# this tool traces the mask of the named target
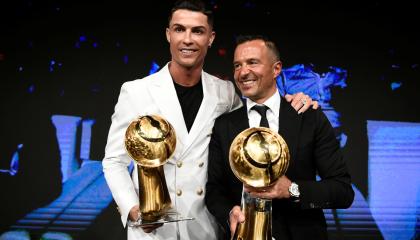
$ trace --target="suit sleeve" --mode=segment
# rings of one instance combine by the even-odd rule
[[[208,180],[206,186],[206,190],[205,201],[208,209],[216,218],[219,224],[225,228],[225,231],[230,232],[228,226],[229,213],[234,205],[233,201],[230,197],[228,178],[228,172],[230,169],[228,161],[228,157],[226,154],[226,147],[222,138],[223,133],[227,133],[226,124],[223,124],[219,117],[215,122],[209,147],[209,151]]]
[[[232,82],[229,81],[227,82],[229,91],[228,90],[229,97],[230,95],[229,99],[231,99],[230,107],[229,112],[233,111],[239,108],[243,105],[241,99],[237,93],[236,94],[235,88]]]
[[[105,157],[102,162],[104,175],[113,197],[117,204],[121,215],[121,219],[124,226],[126,225],[128,214],[132,207],[139,204],[139,199],[129,173],[128,167],[131,162],[131,160],[125,151],[124,143],[125,133],[126,129],[133,118],[130,114],[133,110],[130,110],[130,100],[126,84],[124,84],[121,89],[118,101],[115,107],[114,113],[112,116],[112,123],[109,131],[107,143],[105,151]]]
[[[354,192],[351,185],[351,178],[344,160],[343,155],[338,142],[335,137],[333,129],[330,123],[322,111],[319,108],[315,113],[316,126],[314,136],[314,149],[313,156],[315,159],[316,168],[321,179],[321,181],[296,181],[299,186],[301,194],[301,205],[303,209],[324,208],[348,208],[352,204],[354,197]]]

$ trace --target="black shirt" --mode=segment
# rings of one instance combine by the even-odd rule
[[[184,119],[188,132],[189,132],[193,124],[202,102],[203,96],[203,90],[202,83],[201,79],[195,86],[187,87],[177,84],[174,80],[174,84],[176,91],[181,107]]]

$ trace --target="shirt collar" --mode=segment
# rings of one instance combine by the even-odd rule
[[[278,119],[279,116],[279,111],[281,99],[280,95],[278,91],[276,91],[273,95],[264,102],[263,105],[267,106],[274,114]],[[252,107],[256,105],[261,105],[263,104],[258,104],[250,99],[248,98],[246,98],[247,113],[249,114],[249,111],[250,113]]]

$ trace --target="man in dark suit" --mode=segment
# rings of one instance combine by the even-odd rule
[[[354,193],[351,186],[351,180],[339,146],[330,123],[320,109],[315,110],[311,109],[299,115],[288,102],[278,94],[275,78],[280,74],[282,66],[277,48],[274,43],[261,36],[246,36],[238,39],[234,55],[234,78],[237,86],[246,100],[246,104],[239,109],[219,117],[215,122],[210,143],[209,152],[208,180],[205,200],[209,210],[216,218],[221,225],[225,227],[226,234],[233,234],[239,221],[243,222],[245,217],[240,207],[243,186],[241,182],[236,178],[230,168],[228,159],[230,146],[234,138],[242,131],[250,127],[267,126],[276,131],[284,138],[289,148],[291,157],[289,167],[285,175],[280,177],[273,185],[263,188],[244,187],[244,191],[248,192],[254,197],[273,199],[272,216],[272,229],[273,237],[278,240],[295,239],[327,239],[327,231],[323,208],[347,208],[353,203]],[[323,179],[316,182],[316,173]],[[257,108],[265,109],[261,114]]]

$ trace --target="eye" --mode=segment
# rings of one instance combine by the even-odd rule
[[[184,29],[183,28],[178,26],[179,27],[175,27],[174,30],[175,32],[179,33],[184,31]]]
[[[194,29],[193,32],[194,33],[199,35],[204,34],[204,30],[200,29]]]
[[[253,59],[249,61],[249,65],[254,65],[258,64],[258,61],[254,59]]]
[[[239,63],[235,63],[233,64],[234,70],[238,70],[242,67],[241,66]]]

